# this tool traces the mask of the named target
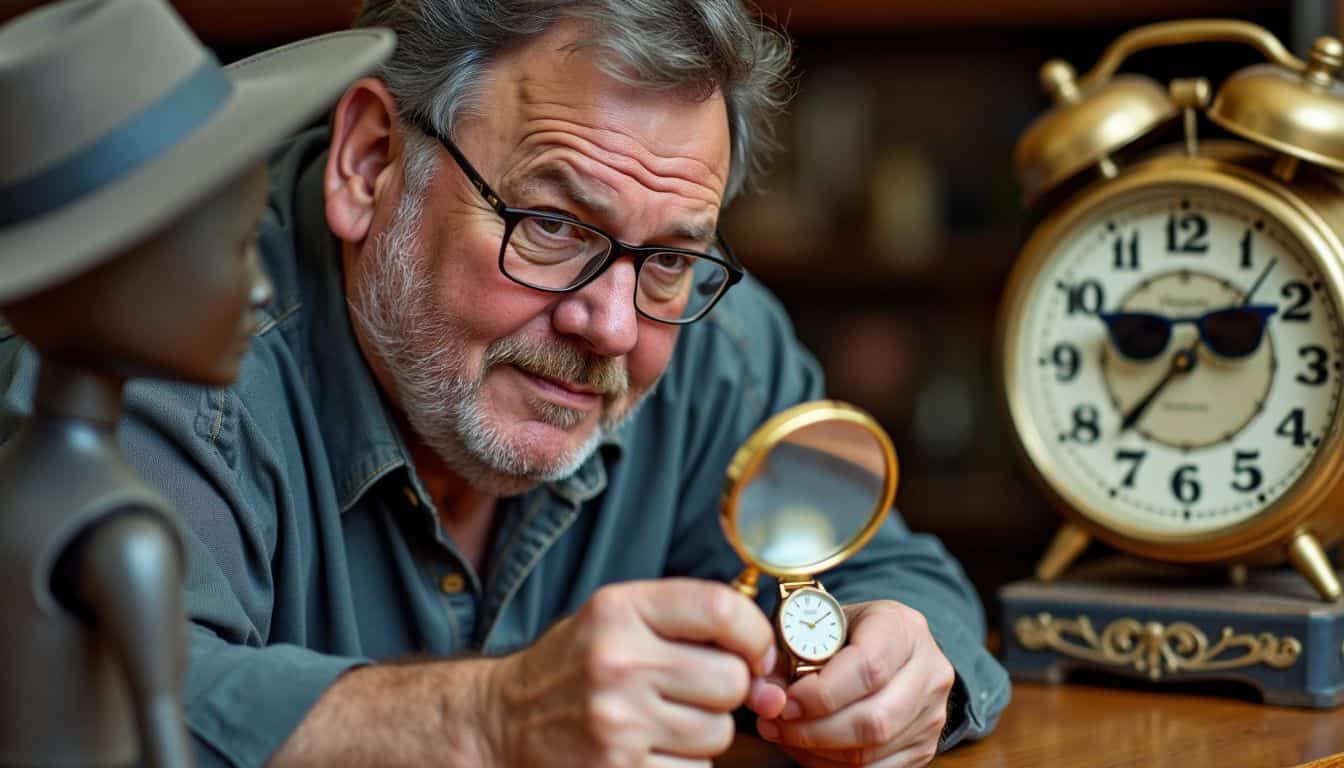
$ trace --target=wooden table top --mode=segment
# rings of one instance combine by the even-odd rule
[[[1199,768],[1203,766],[1291,766],[1344,752],[1344,709],[1316,710],[1268,706],[1232,699],[1166,692],[1073,685],[1050,686],[1015,682],[1013,699],[993,734],[981,742],[962,745],[934,761],[933,768],[1028,768],[1032,766],[1069,767]]]
[[[993,734],[980,742],[964,744],[937,758],[931,768],[1227,768],[1267,768],[1298,765],[1344,752],[1344,709],[1320,710],[1265,706],[1240,700],[1190,694],[1079,685],[1052,686],[1015,682],[1012,700]],[[768,743],[744,736],[715,765],[719,768],[788,766]],[[1344,757],[1322,761],[1320,767],[1344,768]]]

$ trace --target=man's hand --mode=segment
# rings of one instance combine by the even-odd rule
[[[806,768],[859,765],[886,768],[923,766],[933,759],[946,716],[946,704],[954,679],[954,670],[933,639],[922,614],[897,602],[883,600],[844,607],[851,627],[849,644],[833,657],[819,673],[806,675],[786,688],[787,702],[777,718],[753,703],[761,735],[779,745]],[[787,683],[782,677],[776,677],[781,686]]]
[[[531,648],[501,660],[492,673],[493,701],[488,705],[497,715],[491,734],[496,765],[582,766],[589,768],[640,766],[709,766],[709,759],[726,751],[735,734],[731,712],[750,698],[756,708],[778,712],[784,705],[782,692],[760,679],[774,667],[777,656],[771,625],[757,605],[724,584],[683,578],[616,584],[599,590],[578,613],[555,625]]]

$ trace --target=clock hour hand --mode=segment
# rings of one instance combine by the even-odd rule
[[[1197,357],[1196,353],[1200,343],[1198,339],[1192,345],[1177,352],[1171,361],[1169,368],[1157,384],[1126,413],[1122,419],[1120,431],[1124,432],[1136,424],[1141,418],[1151,404],[1165,388],[1177,375],[1187,373],[1195,368]]]

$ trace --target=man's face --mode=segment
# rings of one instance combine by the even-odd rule
[[[602,433],[629,414],[665,370],[676,339],[677,327],[646,319],[634,310],[635,271],[632,261],[623,258],[579,292],[549,295],[514,283],[499,271],[498,257],[505,224],[470,185],[445,151],[434,142],[432,176],[419,201],[414,168],[397,196],[398,210],[376,216],[365,255],[351,272],[351,300],[359,335],[376,374],[418,435],[455,472],[481,491],[502,495],[571,473],[592,451]],[[565,50],[573,31],[560,27],[499,61],[483,91],[479,116],[460,122],[456,135],[459,148],[510,206],[563,212],[602,228],[625,242],[708,250],[712,242],[687,232],[713,232],[729,169],[729,140],[726,111],[720,94],[699,101],[632,88],[600,72],[588,50]]]

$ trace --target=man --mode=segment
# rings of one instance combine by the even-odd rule
[[[718,530],[716,500],[729,457],[757,424],[788,405],[823,395],[821,377],[774,301],[748,277],[715,231],[719,213],[760,158],[788,50],[732,1],[556,4],[369,0],[359,21],[396,30],[399,49],[381,74],[349,87],[325,129],[296,138],[272,163],[272,212],[261,239],[276,294],[237,385],[225,391],[159,386],[136,393],[124,437],[139,466],[173,499],[192,532],[187,599],[193,630],[187,713],[205,765],[705,766],[731,742],[735,709],[754,710],[759,731],[805,765],[923,765],[940,745],[987,732],[1008,698],[1004,673],[982,648],[983,624],[971,588],[940,546],[890,520],[862,553],[824,578],[847,608],[852,640],[821,672],[789,683],[762,607],[725,585],[740,565]]]

